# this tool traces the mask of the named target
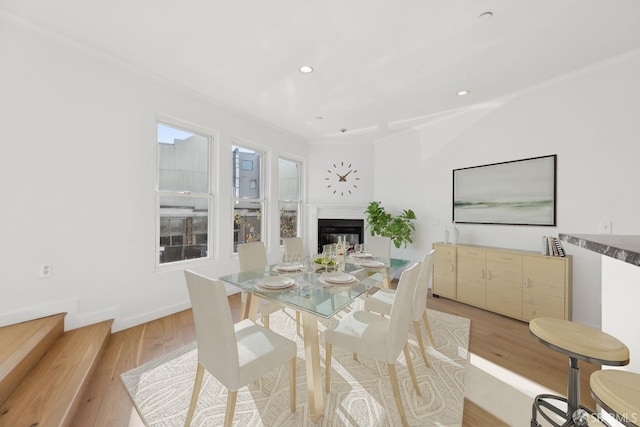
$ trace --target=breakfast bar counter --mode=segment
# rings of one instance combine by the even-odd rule
[[[586,249],[601,254],[602,274],[602,303],[601,308],[602,330],[614,336],[626,344],[630,351],[630,363],[622,369],[640,373],[640,336],[637,319],[638,302],[640,301],[640,236],[626,235],[568,234],[559,234],[560,240]]]

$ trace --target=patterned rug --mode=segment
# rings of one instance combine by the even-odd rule
[[[331,393],[325,395],[325,412],[317,423],[310,420],[307,398],[303,339],[295,334],[295,319],[292,312],[288,310],[275,313],[270,316],[272,329],[298,343],[297,369],[297,408],[295,413],[290,413],[289,400],[288,363],[279,369],[267,373],[259,380],[239,389],[233,425],[246,427],[261,426],[396,426],[401,424],[385,364],[361,357],[356,362],[351,353],[337,346],[333,349]],[[468,347],[470,321],[464,318],[428,309],[428,317],[437,348],[426,346],[431,367],[427,369],[420,354],[413,327],[409,336],[411,357],[423,397],[415,394],[402,352],[396,364],[400,391],[409,424],[413,426],[460,426],[462,422],[465,382],[469,360]],[[197,351],[194,343],[122,374],[121,378],[143,422],[148,426],[183,426],[191,397],[197,363]],[[206,371],[192,426],[222,426],[224,419],[227,390]],[[321,334],[321,368],[324,376],[324,342]],[[324,331],[331,321],[320,321],[319,329]],[[429,343],[422,326],[423,341]]]

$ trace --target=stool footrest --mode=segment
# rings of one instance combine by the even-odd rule
[[[550,424],[554,427],[561,427],[578,426],[572,418],[573,414],[568,414],[567,411],[560,408],[552,403],[554,401],[560,402],[568,406],[567,398],[560,396],[549,394],[540,394],[535,397],[532,409],[531,427],[538,427],[542,426],[538,423],[537,418],[538,413]],[[609,427],[609,425],[601,419],[600,415],[593,412],[584,406],[580,405],[579,409],[584,410],[589,417],[597,418],[603,425]],[[558,423],[548,412],[555,414],[558,418],[562,419],[562,423]]]

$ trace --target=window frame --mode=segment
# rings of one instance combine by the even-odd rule
[[[236,207],[239,202],[255,203],[260,204],[260,238],[256,241],[262,241],[267,248],[268,244],[268,200],[268,184],[267,186],[269,149],[260,145],[243,140],[233,138],[231,142],[231,162],[232,166],[231,199],[231,253],[237,256],[236,243],[236,222],[235,213]],[[236,168],[234,156],[234,150],[237,148],[259,154],[259,170],[258,177],[259,183],[254,187],[258,190],[258,198],[242,197],[238,194],[240,186],[239,176],[236,176]],[[238,172],[247,171],[242,168],[243,161],[239,158]],[[239,244],[246,242],[237,242]],[[252,168],[255,169],[255,164]]]
[[[200,126],[171,118],[158,116],[155,120],[155,150],[156,156],[155,175],[155,193],[154,204],[155,218],[154,249],[156,270],[166,270],[179,269],[215,260],[216,256],[213,235],[215,229],[214,224],[217,215],[214,190],[216,186],[215,159],[215,151],[217,147],[218,135],[216,131]],[[206,138],[207,142],[207,193],[195,193],[190,191],[160,190],[160,147],[158,131],[158,125],[167,126]],[[208,211],[207,220],[207,256],[162,263],[160,262],[161,250],[161,226],[162,214],[160,209],[162,197],[169,197],[205,199]]]
[[[296,204],[298,208],[297,213],[297,227],[295,237],[300,237],[303,229],[303,208],[304,204],[303,193],[303,161],[294,157],[285,155],[279,155],[278,160],[278,233],[280,245],[283,246],[282,225],[280,217],[281,207],[284,204]],[[282,199],[280,191],[280,160],[284,160],[293,163],[297,164],[297,200]]]

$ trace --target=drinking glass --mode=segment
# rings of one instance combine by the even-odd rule
[[[325,267],[325,272],[329,271],[328,270],[328,266],[332,259],[332,245],[324,245],[323,250],[321,263],[326,266]]]

